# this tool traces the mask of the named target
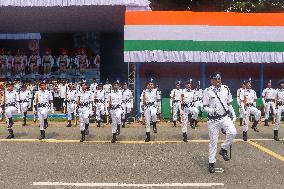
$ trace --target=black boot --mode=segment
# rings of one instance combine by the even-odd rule
[[[215,173],[215,168],[214,163],[209,163],[209,165],[208,169],[210,173]]]
[[[192,129],[195,129],[194,124],[194,119],[191,119],[190,121],[190,125]]]
[[[101,122],[100,121],[96,122],[98,123],[97,127],[101,127]]]
[[[39,140],[45,139],[45,130],[40,130],[40,135]]]
[[[118,124],[117,127],[117,135],[120,135],[120,124]]]
[[[68,123],[66,127],[71,127],[72,126],[71,121],[72,120],[68,120]]]
[[[122,121],[123,125],[122,123],[122,128],[125,128],[125,119],[123,119]]]
[[[117,140],[116,136],[118,135],[115,133],[113,133],[113,137],[111,141],[111,143],[115,143]]]
[[[243,118],[238,119],[240,120],[240,126],[243,126]]]
[[[153,122],[153,132],[156,133],[157,133],[157,129],[156,122]]]
[[[174,123],[173,127],[176,127],[176,121],[173,121],[173,125]]]
[[[10,139],[14,138],[13,130],[12,129],[8,129],[9,134],[6,138],[6,139]]]
[[[247,132],[243,131],[243,140],[246,141],[247,141]]]
[[[227,152],[228,151],[222,148],[221,149],[219,152],[219,153],[223,158],[225,161],[229,161],[230,159],[228,156]]]
[[[85,130],[83,131],[81,131],[81,137],[80,142],[84,142],[85,140]]]
[[[188,142],[187,139],[187,133],[183,133],[183,140],[184,142]]]
[[[275,141],[279,141],[278,132],[278,130],[274,130],[274,139]]]
[[[72,120],[75,120],[75,114],[73,113],[71,113]]]
[[[268,119],[265,119],[265,123],[264,126],[269,126],[268,121]]]
[[[8,123],[8,128],[12,128],[12,127],[14,123],[12,118],[9,118]]]
[[[86,123],[85,126],[85,135],[89,135],[89,124]]]
[[[150,132],[146,132],[146,137],[145,142],[149,142],[150,140]]]
[[[44,119],[44,129],[47,129],[48,125],[48,123],[47,119]]]
[[[26,122],[27,112],[24,112],[23,122],[22,126],[26,126]]]
[[[260,132],[259,131],[257,128],[258,121],[254,121],[254,122],[251,128],[256,132]]]

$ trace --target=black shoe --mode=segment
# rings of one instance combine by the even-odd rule
[[[122,128],[125,128],[125,118],[123,121]]]
[[[210,173],[215,173],[215,168],[214,163],[209,163],[209,165],[208,169]]]
[[[247,132],[243,131],[243,140],[246,141],[247,141]]]
[[[98,123],[97,127],[101,127],[101,122],[99,120]]]
[[[274,139],[275,141],[279,141],[278,132],[278,130],[274,130]]]
[[[111,141],[111,143],[116,143],[117,139],[116,136],[118,135],[115,133],[113,133],[113,137]]]
[[[251,128],[256,132],[260,132],[259,131],[257,128],[258,121],[254,121],[254,122]]]
[[[146,132],[146,137],[145,142],[150,142],[150,132]]]
[[[198,122],[200,121],[196,120],[195,119],[194,125],[195,123],[195,128],[198,127]]]
[[[264,126],[269,126],[268,121],[268,119],[265,119],[265,123]]]
[[[153,122],[153,132],[156,133],[157,133],[157,129],[156,122]]]
[[[26,117],[23,118],[23,122],[22,126],[26,126],[27,125],[26,122]]]
[[[14,123],[12,118],[9,118],[8,123],[8,128],[12,128],[12,127]]]
[[[183,133],[183,140],[184,142],[188,142],[187,139],[187,133]]]
[[[176,127],[176,121],[173,121],[173,125],[174,123],[173,127]]]
[[[229,161],[230,159],[228,156],[227,152],[228,151],[222,148],[221,149],[219,152],[219,153],[223,158],[225,161]]]
[[[195,120],[191,119],[190,121],[190,125],[192,129],[195,129],[195,125],[194,124]]]
[[[240,120],[240,126],[243,126],[243,118],[238,119]]]
[[[85,124],[85,135],[89,135],[89,124]]]
[[[48,123],[47,119],[44,119],[44,129],[47,129],[48,127]]]
[[[41,132],[39,139],[40,140],[46,139],[45,138],[45,131],[44,130],[40,130],[40,134]]]
[[[75,114],[73,113],[71,114],[72,120],[75,120]]]
[[[71,121],[72,120],[68,120],[68,123],[66,127],[71,127],[72,126]]]
[[[118,124],[117,127],[117,133],[115,134],[120,135],[120,124]]]
[[[9,134],[6,138],[6,139],[10,139],[14,138],[13,130],[12,129],[8,129],[9,133]]]
[[[85,140],[85,131],[81,131],[81,137],[80,142],[84,142]]]

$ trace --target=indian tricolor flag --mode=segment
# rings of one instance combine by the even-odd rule
[[[230,63],[284,63],[284,13],[242,13],[210,12],[188,12],[165,11],[161,12],[157,11],[150,12],[126,12],[124,35],[124,62],[207,62]]]

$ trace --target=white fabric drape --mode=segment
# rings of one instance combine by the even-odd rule
[[[220,63],[284,63],[284,52],[215,52],[193,51],[166,51],[154,50],[152,51],[128,51],[124,52],[124,62],[202,62],[209,63],[213,62]]]
[[[41,38],[41,37],[40,33],[19,33],[15,34],[0,34],[0,39],[3,40],[33,40],[31,39],[40,40]]]
[[[29,7],[36,6],[43,7],[64,6],[74,6],[95,5],[99,5],[97,6],[104,5],[108,5],[112,6],[113,5],[121,5],[133,7],[133,8],[138,7],[145,7],[145,9],[149,9],[149,7],[150,1],[146,0],[0,0],[0,7],[3,6],[8,6],[25,7]]]

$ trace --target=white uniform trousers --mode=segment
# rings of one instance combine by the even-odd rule
[[[284,111],[284,105],[278,106],[278,109],[276,111],[276,120],[274,130],[279,130],[281,118],[281,115]]]
[[[104,103],[96,103],[95,106],[96,110],[95,114],[96,112],[96,119],[97,121],[101,121],[101,115],[104,115],[105,113],[105,107]]]
[[[173,102],[172,107],[172,115],[173,121],[177,121],[178,117],[178,112],[181,112],[180,107],[181,109],[181,102],[179,101],[175,101],[177,102]]]
[[[153,105],[149,106],[145,106],[144,109],[144,114],[146,126],[146,132],[150,132],[151,130],[151,121],[153,122],[157,122],[157,106]]]
[[[9,106],[5,107],[5,113],[6,123],[7,129],[9,126],[9,118],[12,118],[13,113],[17,112],[17,108],[14,106]]]
[[[123,111],[122,118],[124,121],[126,114],[129,114],[131,111],[131,103],[122,103],[122,107]]]
[[[272,113],[274,116],[276,112],[275,109],[275,103],[273,102],[266,102],[265,107],[265,114],[264,118],[267,119],[269,118],[269,114],[271,107],[272,109]]]
[[[203,102],[201,101],[196,101],[194,104],[194,105],[198,110],[203,111]]]
[[[258,121],[260,120],[261,115],[261,111],[256,108],[257,107],[251,106],[249,107],[247,107],[246,111],[247,113],[245,118],[245,122],[242,128],[243,128],[243,131],[246,132],[248,131],[249,119],[249,118],[251,114],[254,115],[255,120]]]
[[[67,110],[68,120],[72,120],[72,114],[74,113],[75,109],[75,103],[74,103],[70,102],[72,103],[67,103]]]
[[[187,132],[188,124],[188,118],[189,114],[192,114],[192,119],[197,120],[199,112],[199,110],[195,107],[187,107],[189,108],[184,108],[182,114],[182,133],[186,133]]]
[[[89,107],[82,107],[78,109],[80,124],[80,131],[84,131],[85,129],[85,124],[89,124],[89,121],[90,111]]]
[[[48,115],[49,108],[47,107],[41,107],[39,108],[38,109],[38,117],[40,126],[40,130],[44,130],[44,119],[47,119]]]
[[[121,123],[121,117],[123,113],[123,111],[121,107],[113,109],[111,109],[110,112],[112,123],[111,122],[112,128],[112,134],[116,133],[117,129],[117,125],[120,125]]]
[[[21,111],[23,113],[28,111],[29,106],[29,102],[22,102],[24,103],[20,103]]]
[[[239,100],[238,100],[239,114],[239,118],[243,118],[244,116],[244,111],[241,107]]]
[[[219,120],[214,121],[210,121],[209,119],[208,123],[209,137],[210,138],[209,145],[209,153],[208,157],[209,159],[209,163],[215,163],[216,161],[217,146],[218,142],[219,132],[222,127],[224,129],[226,133],[226,137],[224,143],[221,144],[221,148],[228,150],[234,139],[237,133],[236,129],[231,119],[227,116]]]

